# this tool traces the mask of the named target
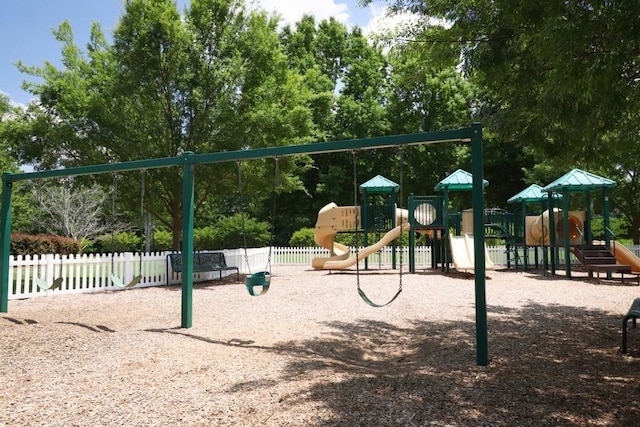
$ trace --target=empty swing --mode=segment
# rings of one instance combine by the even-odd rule
[[[400,251],[399,274],[399,285],[397,291],[390,300],[385,303],[376,303],[367,296],[361,286],[360,280],[359,257],[359,241],[358,241],[360,217],[360,210],[356,209],[355,227],[354,231],[355,235],[356,259],[356,267],[357,289],[358,293],[362,300],[372,307],[379,308],[389,305],[399,296],[402,291],[402,266],[403,254],[402,247]],[[356,152],[352,150],[353,164],[353,177],[354,199],[354,206],[358,206],[357,175],[357,163]],[[402,200],[403,170],[403,151],[400,147],[400,200]],[[403,219],[401,209],[400,222],[402,225]]]
[[[46,280],[40,277],[40,266],[41,254],[37,254],[39,255],[35,255],[38,257],[36,267],[36,277],[34,278],[34,282],[40,289],[45,290],[49,290],[50,286],[46,283]]]
[[[247,236],[245,224],[245,215],[244,202],[242,188],[242,164],[238,160],[238,176],[240,200],[242,204],[241,209],[241,225],[243,236],[243,241],[245,262],[249,273],[245,278],[245,285],[250,295],[255,296],[260,296],[265,294],[269,289],[271,277],[271,262],[274,234],[276,209],[277,195],[279,184],[279,158],[275,157],[275,184],[273,201],[271,218],[270,237],[269,250],[267,262],[264,271],[252,273],[251,272],[247,248]],[[260,288],[258,291],[256,288]]]
[[[60,255],[59,272],[59,276],[54,280],[49,290],[54,290],[60,288],[64,280],[63,275],[63,258],[61,253]]]
[[[111,271],[110,278],[113,285],[117,287],[123,287],[125,286],[121,278],[115,274],[115,223],[112,228],[111,235]],[[112,198],[112,219],[115,219],[115,207],[117,195],[117,178],[116,174],[113,175]]]
[[[54,280],[51,285],[48,285],[45,280],[39,277],[35,277],[34,281],[39,288],[43,290],[54,290],[60,288],[64,280],[62,276],[63,268],[63,262],[62,255],[60,255],[59,273],[59,277]],[[40,268],[40,257],[38,257],[37,266],[38,271]]]
[[[124,287],[131,288],[137,285],[142,279],[142,262],[144,250],[144,239],[141,238],[140,242],[139,257],[138,270],[138,274]],[[141,168],[141,186],[140,209],[140,213],[142,228],[144,231],[145,227],[144,202],[145,192],[145,170]]]

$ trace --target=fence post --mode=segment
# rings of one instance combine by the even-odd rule
[[[46,254],[45,256],[44,254],[45,260],[45,276],[44,278],[47,284],[51,284],[55,278],[54,264],[55,260],[55,254]]]
[[[133,280],[133,252],[125,252],[124,254],[123,277],[122,276],[123,283],[128,284]]]

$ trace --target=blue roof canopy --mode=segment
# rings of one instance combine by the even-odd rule
[[[546,200],[549,198],[549,193],[545,193],[540,185],[533,184],[528,187],[515,195],[508,199],[507,203],[528,202],[538,202]],[[561,199],[563,195],[556,193],[551,193],[553,199]]]
[[[610,187],[614,187],[617,185],[615,181],[578,169],[574,169],[554,181],[543,188],[542,191],[548,192],[575,191],[586,191],[600,189]]]
[[[373,178],[367,181],[359,186],[361,194],[362,193],[366,192],[371,193],[383,193],[398,192],[400,185],[380,175],[378,175]]]
[[[458,169],[450,175],[438,183],[434,188],[435,191],[440,191],[444,190],[453,191],[472,191],[473,175],[461,169]],[[483,188],[488,186],[489,182],[483,178]]]

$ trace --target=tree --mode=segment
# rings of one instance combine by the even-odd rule
[[[72,181],[54,186],[33,186],[34,197],[40,208],[39,213],[34,219],[40,228],[49,233],[73,238],[83,247],[90,238],[98,236],[116,227],[115,221],[108,221],[102,213],[107,197],[100,187],[96,185],[88,188],[77,187]]]
[[[416,13],[424,20],[434,17],[446,19],[451,25],[440,37],[420,37],[420,33],[413,33],[416,43],[426,44],[457,43],[465,72],[481,87],[486,89],[501,107],[497,112],[503,119],[492,124],[503,139],[520,139],[546,156],[561,156],[570,160],[590,157],[594,144],[599,143],[602,136],[616,127],[620,120],[636,110],[639,83],[637,61],[640,51],[640,26],[635,18],[640,12],[640,5],[636,2],[612,1],[576,2],[539,2],[528,0],[515,4],[507,0],[439,0],[427,2],[411,0],[390,2],[394,11],[407,10]]]
[[[310,112],[301,100],[298,75],[290,71],[276,32],[277,21],[260,12],[248,12],[241,0],[194,0],[181,16],[173,0],[126,0],[124,13],[113,35],[113,45],[108,45],[98,25],[93,25],[91,41],[85,54],[75,46],[70,25],[64,22],[53,34],[63,43],[63,71],[48,64],[41,68],[21,66],[22,71],[43,78],[43,83],[29,83],[28,88],[41,101],[31,108],[31,127],[20,142],[22,158],[35,163],[40,168],[126,161],[138,159],[176,156],[185,151],[208,152],[290,144],[303,140],[310,131]],[[173,248],[179,247],[181,231],[181,170],[147,171],[148,208],[155,218],[173,231]],[[196,208],[236,190],[235,164],[197,167]],[[260,200],[260,183],[271,168],[265,162],[256,161],[247,175],[245,192]],[[287,158],[281,162],[283,191],[290,191],[300,185],[291,175],[297,164]],[[124,186],[121,196],[133,211],[138,204],[139,184],[133,178],[130,185]]]

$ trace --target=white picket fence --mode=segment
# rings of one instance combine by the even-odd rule
[[[139,274],[143,277],[137,287],[156,286],[181,283],[181,274],[173,272],[167,262],[167,256],[170,252],[149,253],[141,255],[127,252],[118,254],[90,254],[62,256],[57,255],[29,256],[10,256],[9,284],[9,299],[22,299],[51,294],[76,293],[122,289],[115,286],[110,279],[112,274],[118,276],[124,283],[128,283]],[[276,247],[248,249],[246,253],[243,249],[222,250],[228,266],[237,266],[241,274],[265,270],[270,260],[273,265],[302,266],[310,266],[313,258],[328,255],[328,251],[318,247]],[[370,267],[391,265],[392,260],[392,249],[387,247],[367,259]],[[429,247],[416,247],[415,252],[416,267],[420,268],[431,267],[431,251]],[[489,246],[488,248],[489,257],[495,265],[507,265],[507,256],[504,246]],[[43,290],[36,285],[36,278],[41,279],[49,285],[58,277],[63,278],[62,287],[54,290]],[[205,281],[221,277],[219,272],[195,273],[193,281]],[[397,263],[402,256],[403,268],[408,268],[408,248],[404,247],[397,252]],[[640,246],[629,246],[636,255],[640,257]],[[535,248],[530,248],[529,255],[530,264],[534,258]],[[235,271],[224,271],[221,276],[235,274]],[[564,251],[559,251],[561,258]]]
[[[112,254],[89,254],[62,256],[50,254],[40,256],[10,256],[9,283],[9,299],[21,299],[50,294],[75,293],[122,289],[113,284],[110,276],[114,275],[121,279],[122,283],[129,283],[136,275],[141,275],[142,279],[136,287],[145,287],[181,283],[181,274],[173,272],[167,261],[167,255],[172,252],[146,253],[142,255],[128,252]],[[244,249],[222,250],[228,266],[237,266],[242,274],[264,270],[269,258],[269,248],[247,249],[246,258]],[[37,286],[35,278],[43,280],[47,284],[52,284],[56,278],[63,278],[62,284],[58,289],[44,290]],[[194,281],[212,280],[220,277],[220,272],[194,273]],[[222,271],[222,277],[235,273],[235,271]]]

